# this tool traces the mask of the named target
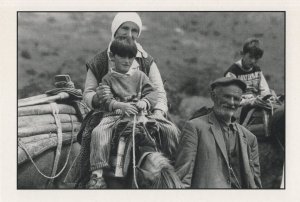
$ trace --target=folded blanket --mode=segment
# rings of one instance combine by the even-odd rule
[[[23,107],[19,107],[18,110],[18,116],[38,115],[43,114],[52,114],[53,109],[52,109],[50,104],[43,104],[39,105],[29,106]],[[71,114],[76,115],[76,111],[74,107],[66,104],[58,104],[59,113],[62,114]]]
[[[54,124],[56,123],[55,120],[54,116],[51,114],[42,114],[40,115],[36,115],[22,116],[18,117],[18,128],[33,127],[31,126],[41,125]],[[59,117],[61,123],[71,123],[72,121],[75,122],[79,122],[79,121],[78,117],[74,115],[64,114],[58,114],[58,118]]]
[[[57,125],[55,124],[49,124],[45,125],[40,125],[23,128],[19,128],[18,131],[18,137],[24,137],[36,135],[43,134],[52,133],[56,133],[57,131]],[[61,124],[62,128],[62,132],[71,132],[72,130],[72,123],[63,123]],[[74,133],[77,133],[79,131],[81,123],[79,122],[74,122],[73,125],[73,129]]]

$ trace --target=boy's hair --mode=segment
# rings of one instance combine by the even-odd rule
[[[248,53],[249,53],[250,56],[256,58],[256,59],[260,59],[263,55],[264,51],[260,48],[260,41],[256,38],[248,38],[245,42],[243,46],[242,54],[244,55]]]
[[[121,57],[127,57],[132,58],[136,56],[137,52],[137,48],[135,43],[133,39],[129,37],[118,37],[114,39],[110,47],[110,50],[113,55],[117,55]]]

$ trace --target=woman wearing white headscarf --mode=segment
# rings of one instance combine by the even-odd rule
[[[110,46],[115,37],[131,37],[135,42],[138,50],[134,61],[130,69],[131,70],[138,69],[144,72],[149,78],[158,95],[157,98],[157,103],[154,107],[152,118],[155,118],[163,127],[159,127],[168,134],[168,128],[172,127],[163,116],[167,111],[167,99],[160,73],[152,57],[146,52],[145,52],[140,44],[136,42],[136,39],[140,36],[142,28],[142,21],[137,13],[118,13],[113,20],[111,28],[112,34],[111,41],[107,49],[96,54],[86,65],[88,70],[85,84],[84,99],[88,106],[96,111],[101,111],[102,107],[101,102],[112,95],[109,87],[101,84],[102,79],[109,71],[114,70],[115,66],[114,62],[110,58]],[[81,153],[81,172],[80,176],[83,186],[87,173],[91,172],[91,177],[87,185],[88,188],[105,188],[106,186],[105,182],[102,176],[102,169],[95,168],[86,162],[89,161],[96,164],[98,158],[89,155],[89,149],[86,148],[90,145],[91,140],[93,143],[93,138],[87,138],[90,134],[92,130],[91,122],[95,123],[98,121],[87,121],[89,124],[82,123],[83,127],[87,127],[82,134],[78,134],[82,146]],[[177,146],[179,137],[177,136],[172,137],[168,135],[161,140],[167,145],[172,145],[165,149],[171,154],[175,153],[175,150]],[[167,144],[171,142],[175,144]]]
[[[111,28],[112,33],[111,42],[115,37],[124,36],[131,36],[136,43],[138,50],[135,60],[131,68],[138,68],[146,74],[149,78],[158,94],[157,104],[154,108],[154,112],[153,113],[157,115],[166,114],[168,109],[167,106],[167,100],[166,95],[160,73],[158,69],[156,64],[151,56],[146,52],[145,52],[140,44],[135,41],[140,36],[142,28],[142,21],[137,13],[127,13],[119,13],[114,17]],[[99,85],[104,75],[109,71],[114,68],[114,63],[110,59],[109,54],[111,41],[108,48],[104,51],[97,54],[93,59],[89,61],[86,65],[88,69],[85,86],[84,96],[84,100],[91,109],[96,109],[101,107],[100,103],[103,98],[111,94],[110,90],[108,86]]]

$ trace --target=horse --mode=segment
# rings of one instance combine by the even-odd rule
[[[154,120],[149,120],[143,113],[122,119],[114,128],[113,133],[113,137],[111,141],[110,163],[110,167],[104,169],[104,178],[109,189],[124,189],[139,188],[146,189],[181,188],[181,182],[176,173],[169,158],[161,152],[161,145],[159,145],[160,136],[158,126]],[[83,133],[81,139],[82,148],[81,159],[81,171],[79,180],[77,184],[76,188],[87,188],[87,183],[89,180],[90,173],[88,169],[89,167],[89,151],[90,135],[84,136],[90,133],[101,116],[97,117],[97,113],[87,118],[88,122],[85,127],[88,132]]]
[[[57,134],[38,134],[28,137],[18,137],[18,156],[17,179],[17,189],[67,189],[86,188],[78,186],[78,180],[80,173],[80,164],[82,144],[78,139],[78,135],[81,131],[84,120],[88,117],[88,115],[83,119],[77,119],[81,126],[81,130],[72,131],[72,135],[63,134],[61,149],[57,150],[59,146]],[[121,177],[116,177],[112,171],[105,172],[108,188],[177,188],[181,188],[181,183],[175,172],[173,167],[167,157],[157,149],[155,145],[146,145],[144,136],[140,131],[141,127],[138,122],[134,129],[132,124],[126,129],[127,139],[125,147],[126,148],[124,162],[126,162],[124,172],[126,173]],[[63,102],[54,102],[61,111],[65,110],[64,115],[74,116],[74,111],[76,116],[82,117],[80,110],[75,110],[73,103],[61,101]],[[114,138],[115,148],[119,148],[120,138]],[[38,112],[36,124],[42,122],[42,116]],[[36,105],[33,111],[40,110],[42,106],[51,104],[47,104],[41,105]],[[18,127],[18,136],[22,135],[24,130]],[[31,122],[26,120],[23,124],[25,128]],[[36,133],[36,128],[43,128],[38,124],[33,132]],[[60,154],[58,160],[57,157],[58,153]],[[19,117],[23,114],[19,112]],[[135,132],[135,136],[131,135]]]
[[[259,145],[260,153],[261,169],[263,182],[263,186],[269,188],[284,188],[284,183],[283,178],[284,174],[283,170],[285,158],[285,112],[284,105],[281,105],[272,115],[269,120],[269,129],[271,136],[265,141],[261,141]]]
[[[258,106],[250,110],[242,124],[253,133],[258,139],[261,173],[262,186],[265,188],[280,188],[282,183],[284,161],[285,149],[285,117],[284,96],[268,96],[264,99],[259,99]]]

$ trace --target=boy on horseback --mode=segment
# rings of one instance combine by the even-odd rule
[[[243,81],[247,84],[246,92],[243,94],[241,104],[243,107],[241,114],[241,118],[240,123],[244,120],[247,113],[252,107],[256,106],[257,102],[267,95],[270,95],[271,93],[268,85],[261,69],[256,63],[262,58],[264,51],[261,49],[259,40],[255,38],[248,38],[245,42],[243,46],[242,54],[242,58],[238,61],[231,65],[224,75],[226,77],[232,77],[237,78]]]
[[[141,110],[151,110],[157,102],[157,94],[149,80],[149,78],[143,72],[139,70],[139,66],[134,58],[137,52],[137,48],[135,42],[129,37],[117,37],[112,43],[110,47],[110,51],[109,55],[111,59],[115,64],[115,69],[110,69],[108,74],[103,77],[102,83],[110,87],[112,94],[112,96],[106,98],[102,103],[102,105],[105,111],[103,118],[99,124],[92,132],[91,138],[90,169],[92,172],[91,178],[88,184],[88,188],[106,188],[106,184],[103,177],[103,169],[109,167],[109,161],[113,128],[118,124],[123,117],[137,114]],[[162,142],[165,144],[163,149],[168,156],[172,156],[177,146],[178,142],[179,131],[175,125],[161,116],[157,117],[151,114],[148,118],[156,120],[160,128],[163,133],[162,138]]]

